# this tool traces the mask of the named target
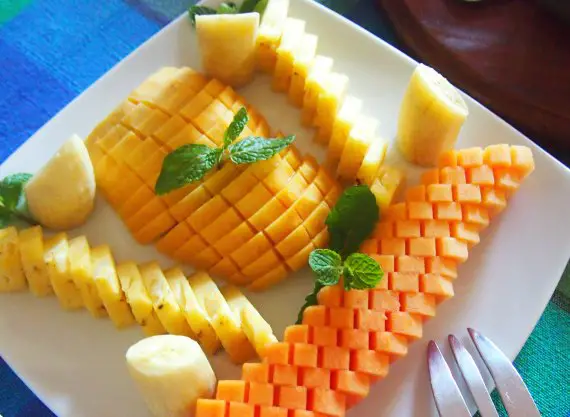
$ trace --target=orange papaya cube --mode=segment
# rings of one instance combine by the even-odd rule
[[[314,183],[311,183],[304,191],[302,195],[298,200],[294,202],[293,206],[297,212],[303,220],[307,219],[310,215],[318,206],[322,202],[324,198],[323,194],[322,194]]]
[[[173,206],[169,210],[173,217],[179,222],[183,221],[200,207],[204,205],[207,201],[211,199],[211,195],[210,194],[203,185],[200,185],[195,189]]]
[[[480,203],[482,199],[480,187],[476,185],[470,184],[460,184],[453,186],[453,190],[454,200],[459,203]]]
[[[495,184],[493,169],[487,165],[482,165],[478,167],[468,168],[466,172],[466,179],[468,184],[471,184],[485,186],[490,186]]]
[[[327,194],[326,193],[325,200],[327,204],[331,209],[335,206],[343,191],[342,187],[338,184],[336,182]]]
[[[307,265],[310,254],[317,247],[312,243],[308,245],[296,254],[285,261],[286,265],[293,271],[297,271],[301,269]],[[322,247],[325,245],[321,246]]]
[[[395,236],[399,238],[408,238],[421,237],[421,229],[419,220],[401,220],[395,222]]]
[[[247,382],[263,383],[262,384],[269,382],[269,364],[265,363],[244,363],[242,367],[242,379]]]
[[[271,343],[266,346],[263,353],[263,358],[267,363],[272,364],[276,364],[287,365],[290,363],[290,359],[292,347],[292,344],[288,343],[280,342],[274,342],[276,343]]]
[[[433,317],[435,316],[436,306],[437,305],[435,296],[429,294],[419,293],[415,294],[405,293],[401,295],[401,304],[403,310],[409,313],[414,313],[422,316]]]
[[[431,184],[427,186],[427,201],[434,203],[439,202],[452,202],[453,198],[452,185],[450,184]]]
[[[246,381],[228,380],[223,380],[218,382],[216,392],[215,398],[221,400],[237,402],[243,402],[245,399],[246,385]]]
[[[434,218],[434,214],[433,205],[428,202],[407,202],[408,214],[408,218],[412,220],[430,220]]]
[[[369,302],[369,290],[350,290],[344,292],[344,299],[343,303],[344,307],[356,309],[361,308],[368,308]],[[341,292],[342,288],[338,287]]]
[[[520,177],[524,178],[534,171],[535,165],[531,149],[525,146],[513,145],[510,147],[511,153],[512,167],[515,171]]]
[[[181,247],[175,251],[174,255],[174,259],[181,261],[185,263],[192,263],[196,255],[208,247],[206,243],[199,235],[194,235]]]
[[[328,308],[324,306],[310,306],[304,310],[303,315],[303,324],[311,326],[325,326],[327,321],[327,316]]]
[[[196,406],[196,417],[226,417],[226,408],[227,402],[222,400],[198,399]]]
[[[288,415],[288,410],[282,408],[276,407],[261,406],[260,408],[259,417],[287,417]]]
[[[405,203],[398,203],[396,204],[391,204],[385,212],[383,218],[385,220],[394,220],[392,221],[407,220],[408,218],[408,205]]]
[[[353,350],[354,349],[369,349],[369,333],[366,331],[358,329],[341,329],[339,332],[339,345],[340,347]]]
[[[306,409],[307,405],[307,388],[299,386],[281,386],[277,388],[277,405],[284,408],[291,409]]]
[[[450,184],[454,185],[459,184],[466,184],[466,173],[465,168],[458,166],[456,167],[444,167],[440,169],[440,182],[444,184]]]
[[[458,262],[465,262],[468,257],[468,247],[466,243],[452,237],[448,238],[437,238],[437,256],[438,256],[455,260]]]
[[[254,417],[255,411],[255,406],[251,404],[248,404],[236,402],[230,402],[228,410],[228,417]]]
[[[457,262],[453,260],[439,257],[432,257],[430,258],[426,258],[426,272],[432,274],[438,274],[448,278],[454,279],[457,278]]]
[[[400,334],[412,339],[418,339],[422,337],[423,330],[422,329],[422,320],[421,316],[413,313],[403,312],[389,312],[387,322],[387,330],[396,334]]]
[[[406,337],[390,332],[380,331],[374,333],[371,338],[371,346],[372,350],[388,354],[393,359],[405,356],[408,351],[408,340]]]
[[[387,221],[379,221],[376,225],[373,235],[374,237],[382,239],[387,238],[392,238],[396,237],[395,234],[395,222]]]
[[[485,148],[483,158],[484,156],[484,164],[494,167],[510,167],[512,162],[511,159],[511,147],[506,144],[497,144],[495,145],[490,145]]]
[[[150,243],[154,241],[169,230],[176,225],[176,222],[169,213],[164,212],[158,216],[139,230],[133,236],[139,243],[144,244]]]
[[[441,153],[439,158],[438,161],[438,166],[441,167],[449,166],[453,167],[457,166],[458,162],[458,151],[454,150],[455,149],[451,149]]]
[[[248,403],[250,404],[266,406],[272,406],[274,398],[274,386],[270,384],[254,382],[249,382],[249,388]]]
[[[331,371],[329,370],[317,367],[312,367],[308,368],[300,368],[300,384],[305,387],[309,388],[316,388],[329,389],[331,381]]]
[[[213,147],[216,146],[216,143],[206,136],[201,133],[196,127],[189,123],[178,132],[178,133],[171,137],[165,145],[166,148],[174,150],[185,145],[190,144],[202,144]]]
[[[265,230],[271,224],[282,216],[283,216],[287,209],[278,199],[273,198],[267,203],[259,210],[249,219],[249,223],[259,231]]]
[[[256,260],[268,251],[272,246],[268,238],[261,232],[258,232],[254,237],[231,253],[230,256],[241,269],[245,268],[249,264]]]
[[[246,288],[252,291],[261,291],[266,289],[273,285],[277,284],[286,278],[289,272],[284,265],[280,264],[269,272],[263,276],[257,279]]]
[[[252,239],[255,235],[255,233],[249,225],[245,221],[236,228],[231,232],[222,238],[217,241],[213,246],[215,250],[219,253],[224,256],[230,255],[235,249],[240,247]]]
[[[274,247],[284,258],[288,258],[296,254],[311,242],[311,237],[306,230],[302,225],[300,225],[284,239]]]
[[[349,396],[355,396],[358,398],[364,398],[368,395],[370,388],[370,384],[371,382],[369,376],[363,373],[346,370],[341,370],[332,372],[331,385],[332,389]]]
[[[195,267],[199,269],[203,269],[207,270],[210,269],[219,262],[223,258],[211,247],[206,248],[206,249],[194,256],[192,263]]]
[[[325,223],[328,216],[330,212],[330,208],[325,202],[321,202],[318,206],[308,218],[303,222],[303,226],[304,226],[311,237],[314,238],[325,228]]]
[[[144,226],[153,219],[161,214],[166,211],[166,208],[162,202],[159,198],[155,197],[141,208],[133,215],[127,219],[125,219],[125,223],[129,229],[133,232],[140,230]]]
[[[216,195],[192,214],[188,217],[187,221],[195,231],[199,232],[215,221],[226,211],[231,207],[228,204],[220,195]]]
[[[359,252],[367,254],[374,254],[378,253],[378,241],[375,239],[369,239],[365,241],[364,241],[360,247]]]
[[[451,223],[451,236],[466,243],[470,246],[476,245],[480,242],[480,238],[477,226],[471,224],[465,223]]]
[[[293,208],[289,208],[285,213],[272,222],[269,226],[265,228],[265,232],[273,242],[277,244],[282,241],[298,227],[304,222]]]
[[[295,175],[295,171],[287,162],[282,162],[277,169],[276,169],[263,179],[263,184],[275,195],[276,195],[286,188],[294,175]]]
[[[171,256],[179,249],[193,236],[194,232],[189,228],[187,224],[183,222],[184,223],[179,223],[157,242],[156,246],[159,252]]]
[[[394,272],[395,270],[395,257],[391,255],[378,255],[374,254],[369,256],[373,259],[380,265],[385,274],[390,272]]]
[[[234,205],[241,215],[246,219],[250,218],[252,216],[274,197],[273,196],[262,183],[259,183],[248,193],[240,200]]]
[[[255,176],[251,174],[251,171],[246,169],[236,178],[232,181],[221,191],[221,195],[232,205],[236,203],[245,195],[256,185],[260,182]]]
[[[331,190],[337,183],[327,169],[320,165],[316,178],[314,180],[315,184],[324,195],[328,194]]]
[[[410,201],[421,202],[428,201],[427,198],[427,190],[425,185],[419,185],[417,186],[411,187],[406,190],[405,200],[409,202]]]
[[[329,308],[329,326],[336,329],[340,329],[344,328],[349,329],[354,328],[355,320],[355,311],[351,308],[346,308]]]
[[[277,193],[276,198],[280,200],[286,207],[290,207],[299,199],[300,199],[308,185],[308,184],[301,174],[297,172],[283,189]]]
[[[457,164],[465,168],[475,167],[483,165],[484,161],[484,153],[482,148],[478,147],[468,148],[462,149],[457,152]]]
[[[319,346],[337,346],[338,342],[338,330],[331,327],[311,327],[310,336],[310,341],[312,345]]]
[[[483,207],[479,205],[469,205],[465,204],[462,208],[463,212],[463,221],[477,226],[481,229],[486,228],[489,224],[490,220],[488,211]]]
[[[385,331],[385,325],[386,317],[383,311],[377,311],[363,308],[356,311],[356,328],[365,331],[370,332]]]
[[[271,384],[272,383],[275,385],[290,385],[294,386],[297,385],[298,372],[298,368],[295,366],[285,365],[281,365],[273,365],[272,370],[273,368]]]
[[[434,238],[427,238],[424,237],[420,238],[415,238],[409,239],[408,244],[408,255],[417,256],[429,257],[430,256],[436,256],[436,243]]]
[[[482,204],[488,212],[490,216],[494,216],[498,214],[505,208],[507,204],[507,200],[505,192],[502,190],[490,187],[484,187],[482,190]]]
[[[419,274],[415,273],[405,272],[394,272],[389,274],[389,286],[390,290],[402,292],[419,292]]]
[[[422,228],[421,235],[427,238],[446,237],[450,237],[450,223],[446,221],[440,220],[427,220],[422,222]]]
[[[356,350],[351,352],[351,363],[350,370],[353,371],[366,374],[376,378],[382,378],[387,375],[390,361],[389,356],[383,353],[371,350]]]
[[[341,307],[344,293],[344,289],[337,285],[333,286],[326,286],[321,289],[318,294],[317,297],[319,305],[322,305],[328,307]]]
[[[258,258],[242,269],[242,271],[246,276],[259,278],[269,272],[281,262],[281,260],[277,254],[272,248],[264,254]]]
[[[121,218],[126,219],[134,215],[139,209],[145,205],[155,197],[155,195],[148,186],[144,185],[145,186],[140,187],[137,191],[126,200],[117,211]]]
[[[397,256],[406,254],[406,240],[398,238],[389,238],[391,239],[386,238],[386,239],[379,239],[380,255],[392,255]]]
[[[306,325],[290,325],[285,329],[284,334],[284,341],[290,343],[295,343],[304,344],[308,343],[309,337],[309,327]]]
[[[319,367],[330,370],[349,369],[350,365],[350,350],[348,349],[336,346],[324,346],[320,348]]]
[[[451,298],[454,294],[453,285],[451,281],[438,274],[430,273],[428,274],[420,275],[420,291],[426,294],[430,294],[436,296],[436,300],[440,302],[447,299]]]
[[[376,290],[371,291],[370,298],[370,304],[372,309],[376,311],[399,311],[400,307],[399,293],[392,291],[382,290]]]
[[[509,195],[516,191],[519,188],[521,181],[520,175],[515,171],[511,168],[497,168],[494,170],[495,186],[497,188],[505,191],[507,195]]]
[[[214,221],[202,229],[200,233],[205,240],[212,245],[221,238],[229,233],[242,223],[243,219],[239,215],[234,208],[230,207],[225,211]]]
[[[428,186],[432,184],[436,184],[443,183],[443,181],[440,181],[440,173],[439,169],[434,169],[423,173],[421,176],[421,183],[427,186]]]
[[[439,220],[450,221],[462,221],[462,206],[460,203],[452,202],[450,203],[438,203],[434,204],[434,215],[435,219]]]
[[[212,196],[218,194],[229,184],[240,175],[244,168],[243,166],[236,165],[232,163],[226,163],[219,169],[214,170],[213,173],[206,178],[203,184],[205,188],[209,191]]]
[[[236,264],[229,258],[223,258],[208,271],[213,275],[224,277],[235,277],[239,270]]]
[[[320,413],[335,417],[341,417],[345,415],[346,407],[346,396],[340,392],[332,390],[319,388],[316,388],[309,391],[308,402],[308,409],[316,413]]]
[[[395,258],[396,262],[396,266],[395,268],[398,272],[402,273],[406,272],[415,273],[422,274],[420,273],[425,273],[425,263],[423,257],[411,256],[403,255],[405,256],[400,256]]]
[[[293,364],[299,367],[317,367],[318,363],[318,350],[317,346],[313,344],[301,343],[296,343],[293,345],[292,360]],[[297,383],[295,381],[293,384]]]

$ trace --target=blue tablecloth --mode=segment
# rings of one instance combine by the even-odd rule
[[[130,52],[185,10],[187,1],[179,0],[0,0],[0,162],[6,158],[21,144],[69,102]],[[570,280],[566,279],[559,288],[567,290],[556,293],[516,362],[543,414],[550,417],[568,416],[570,412],[570,363],[570,304],[568,299]],[[6,417],[44,417],[53,415],[0,358],[0,414]],[[326,4],[387,41],[398,46],[387,21],[373,0],[322,0]]]

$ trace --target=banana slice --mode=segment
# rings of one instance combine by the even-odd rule
[[[25,187],[25,191],[30,212],[35,219],[44,226],[57,230],[68,230],[83,224],[93,210],[96,188],[93,166],[84,143],[77,135],[73,135],[58,151],[39,172],[32,177]]]
[[[460,130],[468,114],[468,108],[457,89],[453,86],[441,75],[430,67],[420,64],[413,73],[409,83],[401,106],[398,124],[397,142],[400,150],[404,157],[411,162],[424,166],[432,166],[437,164],[438,158],[442,152],[453,148]]]
[[[126,361],[129,372],[135,382],[153,416],[158,417],[188,417],[194,415],[195,405],[199,398],[209,398],[213,396],[216,384],[216,378],[211,366],[198,343],[188,337],[175,335],[159,335],[144,339],[131,346],[126,353]]]

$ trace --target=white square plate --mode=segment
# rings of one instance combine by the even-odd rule
[[[370,396],[348,414],[354,416],[436,416],[428,383],[425,355],[427,341],[434,338],[442,343],[449,332],[465,337],[467,325],[478,329],[494,340],[513,359],[526,340],[552,294],[570,256],[570,223],[567,216],[570,203],[570,171],[497,117],[467,96],[470,113],[457,147],[482,146],[494,143],[523,144],[532,148],[536,161],[536,170],[526,181],[505,212],[495,220],[479,245],[471,252],[469,261],[461,267],[455,297],[441,306],[436,317],[425,326],[424,338],[412,346],[408,356],[393,366],[388,377],[374,386]],[[60,417],[124,417],[149,415],[131,382],[124,365],[124,354],[128,346],[143,337],[140,329],[117,332],[109,320],[94,320],[87,312],[67,313],[60,309],[55,299],[38,299],[27,293],[15,295],[0,295],[0,353],[32,390]],[[188,66],[200,68],[195,34],[186,16],[182,16],[144,44],[70,104],[40,130],[0,167],[0,177],[13,172],[35,172],[73,132],[84,136],[136,86],[161,66]],[[383,136],[394,138],[400,101],[414,66],[414,61],[357,26],[319,5],[307,0],[293,0],[290,15],[307,20],[307,30],[320,36],[319,53],[334,57],[336,70],[350,75],[351,93],[363,99],[366,113],[381,119]],[[118,261],[130,259],[141,261],[157,259],[166,267],[170,260],[160,256],[152,246],[142,247],[134,242],[118,218],[103,200],[99,200],[97,210],[86,226],[69,234],[85,233],[93,244],[109,243]],[[304,296],[312,285],[311,273],[305,270],[265,293],[252,295],[251,299],[280,335],[287,324],[293,323]],[[270,91],[268,78],[261,76],[242,92],[268,119],[273,128],[281,128],[287,133],[297,133],[299,146],[322,157],[322,151],[310,142],[311,133],[299,127],[299,111],[286,104],[285,98]],[[239,368],[231,365],[225,354],[219,354],[212,361],[219,378],[239,377]],[[410,183],[418,171],[411,169]]]

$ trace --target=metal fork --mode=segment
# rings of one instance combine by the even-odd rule
[[[509,417],[540,417],[540,414],[524,382],[510,361],[498,348],[493,342],[474,329],[469,328],[468,332],[473,342],[490,373],[495,383]],[[440,417],[471,417],[465,401],[437,344],[432,339],[428,347],[428,364],[432,391]],[[450,335],[448,340],[456,362],[479,411],[482,417],[499,417],[482,377],[473,358],[464,346],[454,335]]]

